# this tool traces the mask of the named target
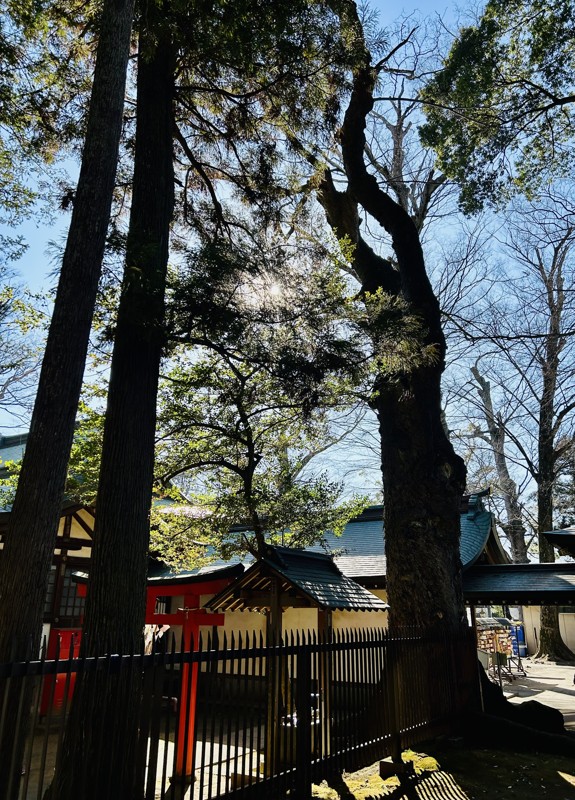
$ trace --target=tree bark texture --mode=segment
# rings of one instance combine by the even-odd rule
[[[173,108],[174,54],[168,27],[162,25],[161,9],[150,4],[145,14],[146,28],[140,35],[137,90],[137,121],[132,202],[123,286],[117,322],[107,406],[93,546],[82,645],[84,656],[104,651],[122,653],[140,643],[144,624],[150,508],[153,478],[157,389],[164,334],[164,299],[169,247],[169,238],[174,202],[173,143]],[[77,681],[64,744],[64,760],[52,786],[52,798],[67,800],[80,796],[88,800],[107,797],[110,784],[118,798],[142,798],[147,734],[139,729],[139,686],[128,682],[132,675],[111,675],[98,688],[95,676],[85,675]],[[114,732],[114,747],[107,748],[101,732]],[[107,753],[103,763],[96,758],[96,753]]]
[[[441,326],[439,305],[427,276],[417,228],[407,212],[386,193],[366,168],[364,159],[366,119],[373,107],[373,91],[376,75],[370,64],[370,56],[364,46],[362,62],[354,72],[353,88],[341,132],[342,156],[348,183],[345,192],[337,191],[327,170],[318,193],[329,222],[339,238],[346,236],[355,244],[353,264],[364,294],[382,291],[405,302],[410,314],[418,317],[424,331],[421,350],[432,348],[435,356],[393,375],[382,372],[377,377],[372,402],[378,416],[381,437],[387,584],[391,628],[415,625],[427,630],[439,627],[454,632],[466,624],[462,587],[459,548],[460,526],[460,504],[466,477],[463,461],[455,454],[442,425],[440,385],[445,363],[445,340]],[[358,207],[375,219],[390,235],[395,255],[394,264],[376,255],[361,236]],[[385,319],[374,319],[369,332],[376,350],[380,331],[385,325]]]
[[[38,645],[49,570],[52,561],[75,422],[112,201],[123,115],[125,85],[134,0],[106,0],[102,12],[100,34],[81,169],[29,435],[0,565],[0,661],[10,659],[14,638],[22,640],[16,655],[26,656],[29,640],[35,653]]]
[[[111,208],[122,125],[127,63],[129,54],[134,0],[105,0],[101,14],[100,31],[81,167],[73,210],[24,459],[0,563],[0,661],[33,657],[38,653],[43,611],[62,503],[68,464]],[[7,800],[2,766],[11,762],[3,756],[4,748],[14,744],[0,741],[0,795]]]

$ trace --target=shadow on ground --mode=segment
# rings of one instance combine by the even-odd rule
[[[419,761],[428,767],[435,761],[435,768],[422,770],[414,782],[402,786],[396,777],[383,782],[379,775],[378,764],[345,776],[345,786],[324,784],[314,789],[314,797],[330,800],[411,800],[543,800],[575,800],[575,765],[572,758],[537,753],[525,754],[497,750],[475,749],[459,746],[430,744],[426,753],[412,754],[417,770]]]

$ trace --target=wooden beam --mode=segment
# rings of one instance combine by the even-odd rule
[[[92,540],[79,539],[68,536],[58,536],[56,540],[55,549],[79,550],[84,548],[91,548],[93,544]]]
[[[76,512],[72,515],[75,520],[92,539],[93,535],[93,525],[92,527]]]
[[[271,592],[261,591],[254,591],[247,589],[243,589],[233,594],[238,598],[247,604],[259,607],[264,607],[271,608],[273,603],[285,608],[287,607],[304,608],[315,607],[309,600],[286,593],[280,593],[274,596]]]

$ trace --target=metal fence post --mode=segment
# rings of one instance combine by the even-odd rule
[[[311,696],[311,656],[309,647],[302,647],[297,656],[296,708],[297,712],[296,761],[296,800],[304,800],[311,796],[311,767],[312,745],[312,719]]]

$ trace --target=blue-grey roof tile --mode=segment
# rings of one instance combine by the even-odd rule
[[[375,610],[379,611],[386,610],[387,604],[355,582],[341,573],[329,556],[321,553],[278,547],[269,547],[265,557],[253,564],[236,582],[209,601],[207,607],[217,610],[235,610],[267,607],[271,602],[271,583],[274,577],[281,580],[281,592],[295,591],[301,597],[305,598],[313,605],[325,610],[370,611]],[[250,591],[255,593],[256,600],[251,601],[249,596]],[[248,592],[248,596],[243,595],[242,591]]]
[[[484,603],[488,604],[492,602],[528,605],[541,605],[548,601],[553,604],[570,605],[575,603],[575,563],[555,563],[531,564],[475,565],[465,572],[463,576],[464,593],[467,600],[474,603]]]

